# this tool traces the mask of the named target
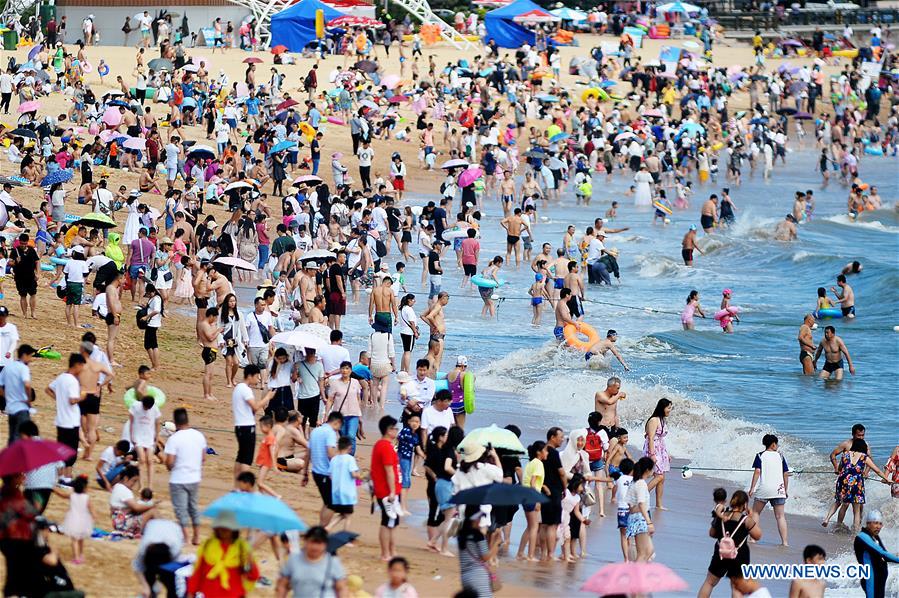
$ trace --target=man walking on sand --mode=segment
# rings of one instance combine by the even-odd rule
[[[212,395],[212,367],[218,356],[218,336],[223,333],[224,328],[217,325],[219,310],[215,306],[205,309],[205,318],[197,326],[197,340],[201,347],[201,356],[204,366],[202,383],[204,399],[215,402],[216,398]]]
[[[391,334],[394,323],[398,318],[398,309],[396,297],[392,289],[393,279],[389,276],[384,276],[380,285],[374,288],[371,293],[368,309],[369,323],[375,331]]]
[[[202,480],[202,469],[205,461],[207,442],[204,434],[190,427],[187,409],[179,408],[173,412],[173,420],[177,430],[168,440],[164,448],[165,465],[170,474],[169,487],[172,506],[185,538],[191,537],[193,545],[199,545],[199,532],[200,516],[198,504],[199,487]],[[188,536],[188,525],[192,526],[192,535]]]
[[[399,469],[399,461],[395,446],[398,431],[396,419],[388,415],[381,418],[378,425],[381,437],[372,448],[371,465],[371,478],[374,494],[381,511],[381,518],[379,530],[379,539],[382,561],[388,561],[396,555],[394,532],[400,521],[399,515],[401,511],[399,499],[400,486]]]

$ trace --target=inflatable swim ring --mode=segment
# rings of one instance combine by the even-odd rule
[[[471,283],[475,286],[483,288],[497,288],[505,283],[504,279],[498,281],[491,279],[487,279],[480,275],[476,275],[471,278]]]
[[[103,77],[109,74],[110,70],[109,66],[105,63],[99,67],[97,73],[102,77]]]
[[[166,401],[166,395],[162,390],[154,386],[148,386],[146,394],[148,396],[152,396],[155,400],[155,406],[161,409]],[[137,401],[135,390],[132,386],[123,394],[123,400],[127,408],[131,408]]]
[[[857,58],[859,51],[856,47],[855,49],[848,49],[832,51],[832,55],[835,56],[850,58]]]
[[[82,71],[85,73],[89,73],[93,71],[93,67],[89,62],[85,61],[81,64]]]
[[[883,156],[884,154],[883,150],[881,146],[871,145],[867,145],[864,149],[864,153],[868,155]]]
[[[462,387],[463,385],[464,405],[465,414],[470,414],[474,412],[475,408],[475,375],[467,371],[463,376]]]
[[[55,271],[55,266],[51,264],[43,263],[42,261],[41,266],[41,270],[44,271],[50,272],[51,271]]]
[[[581,95],[581,99],[585,102],[589,99],[595,99],[599,98],[600,93],[601,89],[593,87],[592,88],[588,88],[583,91]]]
[[[53,360],[61,360],[61,354],[57,351],[52,350],[52,346],[48,346],[37,350],[35,355],[40,358],[45,358]]]
[[[725,317],[731,317],[735,315],[740,313],[741,308],[737,306],[731,306],[726,309],[718,311],[714,315],[714,320],[720,320]]]
[[[69,259],[68,258],[64,258],[50,257],[49,260],[52,263],[50,264],[61,265],[63,266],[68,263]]]
[[[842,318],[843,314],[840,308],[823,308],[813,312],[813,316],[817,319],[832,318]]]
[[[580,350],[586,352],[601,339],[593,327],[587,324],[580,323],[580,332],[574,324],[567,324],[563,330],[564,338],[569,346]],[[582,340],[579,335],[586,335],[587,341]]]
[[[345,122],[341,119],[337,117],[332,116],[328,116],[327,118],[327,122],[337,125],[345,125]]]
[[[671,209],[667,206],[658,201],[654,201],[653,206],[658,210],[670,215],[673,213]]]

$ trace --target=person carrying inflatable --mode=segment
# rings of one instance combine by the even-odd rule
[[[579,333],[582,328],[582,324],[574,319],[568,306],[568,300],[572,293],[571,289],[563,287],[560,291],[559,298],[554,309],[556,322],[553,332],[556,339],[560,342],[565,342],[566,340],[564,331],[566,326],[573,326]]]

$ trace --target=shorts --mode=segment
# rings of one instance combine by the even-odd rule
[[[81,305],[83,297],[83,283],[67,282],[66,287],[66,292],[65,301],[66,305]]]
[[[177,167],[167,167],[167,175],[166,181],[173,181],[176,179],[178,171]],[[179,123],[176,120],[175,123]]]
[[[249,363],[258,367],[263,370],[266,369],[269,352],[268,347],[250,347],[248,353]]]
[[[453,483],[449,480],[440,478],[436,481],[435,488],[435,494],[440,511],[444,511],[456,507],[450,501],[453,495]]]
[[[100,411],[100,403],[101,399],[99,395],[90,393],[85,395],[85,399],[77,404],[82,415],[99,415]]]
[[[710,229],[714,227],[714,217],[706,215],[702,215],[700,220],[702,229]]]
[[[530,237],[525,237],[523,240],[523,249],[527,251],[529,251],[533,249],[533,245],[532,238]]]
[[[333,504],[328,508],[332,511],[337,514],[349,515],[353,514],[354,510],[354,505],[343,505]]]
[[[477,264],[463,264],[463,272],[465,276],[471,277],[477,274]]]
[[[194,301],[195,305],[198,309],[206,309],[209,304],[209,297],[195,297]]]
[[[335,291],[328,294],[327,309],[329,315],[342,316],[346,314],[346,299],[340,292]]]
[[[564,327],[560,326],[557,326],[553,328],[553,333],[555,337],[558,341],[563,341],[565,340],[564,335]]]
[[[743,578],[742,565],[748,564],[748,559],[741,559],[739,551],[736,559],[721,559],[716,549],[707,571],[713,575],[720,578],[727,577],[733,579],[739,579]]]
[[[562,510],[560,497],[555,496],[551,496],[549,502],[543,503],[541,507],[541,523],[545,525],[559,525],[561,522],[562,514]]]
[[[69,428],[57,427],[57,434],[56,441],[71,448],[75,451],[72,457],[65,461],[65,466],[69,467],[73,466],[76,460],[79,443],[79,435],[80,427]]]
[[[140,278],[142,274],[146,271],[147,265],[131,265],[128,270],[130,278],[133,280],[136,280]]]
[[[393,181],[394,190],[399,191],[405,191],[405,186],[404,179],[401,177],[395,177]]]
[[[238,449],[235,461],[240,464],[250,466],[253,464],[256,440],[255,425],[250,426],[234,426],[235,434],[237,441]]]
[[[411,243],[412,241],[411,231],[403,231],[401,235],[401,242],[404,243]]]
[[[682,249],[681,255],[682,255],[683,262],[688,263],[693,261],[693,249]]]
[[[589,361],[592,357],[596,355],[595,353],[588,351],[586,351],[584,355],[584,357],[585,361],[589,362]]]
[[[481,298],[486,301],[492,299],[495,289],[492,287],[478,287],[478,291]]]
[[[520,236],[511,235],[507,235],[507,245],[511,245],[513,246],[517,244],[520,240]]]
[[[157,339],[158,328],[156,327],[148,326],[144,331],[144,349],[147,350],[158,349],[158,337]]]
[[[204,363],[204,365],[210,365],[216,361],[218,353],[216,349],[209,347],[204,347],[201,352],[201,356]]]
[[[756,498],[754,499],[756,502],[767,503],[771,505],[772,507],[777,506],[783,506],[786,501],[786,497],[776,497],[774,498]]]
[[[501,200],[505,203],[511,203],[513,200],[515,198],[511,195],[502,195]]]
[[[312,476],[323,502],[326,507],[330,509],[332,502],[331,480],[329,476],[315,473],[313,471]]]
[[[642,513],[631,513],[628,515],[627,530],[626,535],[628,538],[635,537],[640,534],[649,533],[648,525]]]
[[[381,518],[380,525],[383,527],[394,528],[398,526],[400,522],[400,517],[397,515],[392,521],[388,515],[386,507],[384,503],[384,499],[378,497],[377,502],[381,511]]]
[[[317,426],[321,401],[320,395],[318,395],[310,398],[297,399],[297,409],[303,417],[303,426],[308,422],[311,428]]]
[[[457,237],[453,239],[453,250],[456,251],[461,251],[462,247],[462,243],[463,239],[461,237]]]
[[[431,275],[430,282],[429,299],[434,299],[440,294],[441,290],[442,276],[440,275]]]
[[[16,278],[15,283],[16,289],[20,297],[33,296],[37,295],[37,289],[38,287],[36,278],[27,280],[23,280]]]
[[[620,529],[628,529],[629,513],[629,508],[617,508],[617,527]]]
[[[523,504],[522,507],[525,513],[529,513],[535,511],[537,507],[537,504]]]
[[[590,461],[589,465],[591,472],[595,472],[604,470],[605,466],[605,461],[602,459],[598,460]]]
[[[842,359],[836,362],[825,362],[823,367],[823,371],[830,373],[832,373],[838,370],[844,369],[844,364]]]
[[[462,415],[466,413],[463,399],[457,402],[453,400],[450,405],[450,409],[454,415]]]
[[[415,344],[415,337],[412,335],[404,334],[400,334],[401,339],[404,352],[409,352],[413,351]]]
[[[855,316],[855,306],[852,306],[848,307],[841,307],[841,311],[843,316],[845,317],[850,315]]]
[[[564,278],[554,278],[553,282],[554,288],[555,289],[559,289],[559,290],[564,288]]]

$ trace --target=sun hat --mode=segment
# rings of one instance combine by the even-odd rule
[[[237,521],[236,515],[233,511],[229,511],[220,511],[216,516],[212,523],[211,527],[214,529],[228,529],[234,531],[238,531],[242,528]]]

